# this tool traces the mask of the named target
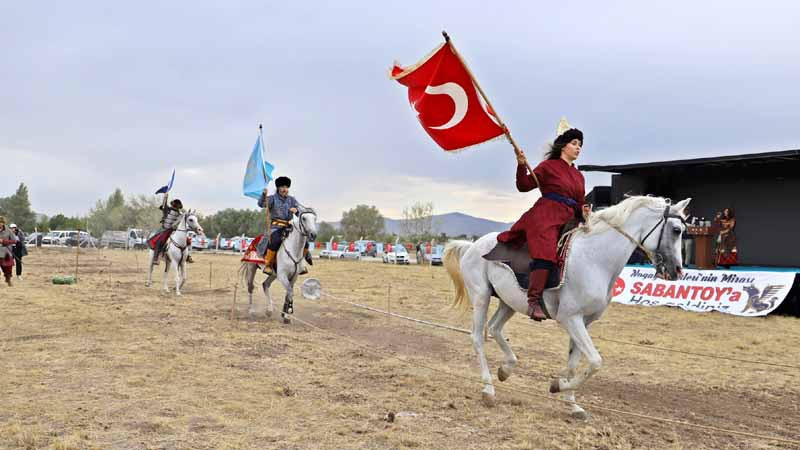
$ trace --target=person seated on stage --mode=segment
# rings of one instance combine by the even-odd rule
[[[291,180],[283,175],[275,180],[277,194],[267,195],[266,188],[258,202],[259,207],[269,207],[271,223],[269,228],[259,243],[257,248],[259,256],[263,256],[265,264],[263,272],[268,275],[273,275],[272,266],[284,237],[285,228],[289,226],[292,216],[298,213],[299,204],[295,198],[289,195]],[[314,265],[306,245],[303,256],[308,265]],[[300,275],[307,273],[307,269],[302,262],[299,271]]]
[[[149,240],[149,245],[154,252],[152,261],[153,265],[159,265],[159,255],[163,250],[171,234],[177,227],[182,211],[183,206],[181,200],[175,199],[168,205],[162,205],[158,208],[162,210],[162,218],[160,222],[162,226],[161,230],[155,233]]]
[[[516,185],[519,192],[527,192],[539,188],[542,195],[528,211],[507,231],[500,233],[496,239],[500,242],[519,245],[526,240],[531,259],[528,295],[528,305],[527,316],[536,321],[546,320],[547,316],[542,306],[542,296],[551,270],[555,268],[557,260],[557,242],[563,226],[573,220],[583,223],[590,213],[590,206],[585,204],[585,186],[584,177],[574,164],[580,153],[584,142],[584,135],[579,129],[571,128],[564,118],[560,120],[557,129],[557,136],[546,155],[545,159],[534,168],[532,173],[528,173],[526,156],[521,152],[517,155]]]
[[[720,228],[718,238],[718,243],[716,255],[716,265],[725,267],[728,270],[730,266],[738,264],[738,258],[737,241],[735,233],[736,220],[735,213],[733,208],[725,208],[720,215],[719,222]]]

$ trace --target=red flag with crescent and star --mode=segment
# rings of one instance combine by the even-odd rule
[[[408,88],[408,96],[411,106],[417,113],[420,124],[436,143],[446,151],[458,150],[485,142],[503,135],[504,131],[499,121],[476,87],[468,71],[448,41],[442,44],[415,65],[404,68],[395,63],[389,76]]]

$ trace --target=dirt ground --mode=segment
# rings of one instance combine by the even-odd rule
[[[265,297],[257,290],[258,317],[248,319],[246,290],[238,286],[235,321],[229,320],[239,264],[237,256],[194,253],[196,263],[188,266],[189,279],[182,298],[160,292],[161,272],[156,273],[154,288],[144,287],[146,253],[130,251],[82,250],[78,285],[62,286],[49,282],[54,275],[74,273],[75,252],[64,249],[33,249],[25,261],[25,279],[11,288],[0,286],[0,448],[114,449],[190,449],[491,448],[619,449],[638,448],[796,448],[789,444],[691,428],[592,409],[594,405],[751,433],[800,440],[800,369],[739,362],[661,351],[661,347],[800,366],[800,320],[787,317],[747,318],[613,304],[601,321],[590,330],[594,337],[641,344],[635,347],[596,338],[605,366],[577,395],[592,416],[586,421],[571,418],[566,405],[550,400],[549,381],[565,367],[567,338],[555,322],[536,323],[516,315],[505,329],[521,364],[506,383],[495,382],[498,402],[493,409],[482,406],[480,378],[470,339],[466,335],[379,315],[325,297],[317,302],[296,298],[296,317],[326,330],[264,317]],[[377,263],[317,260],[310,275],[320,279],[324,291],[339,298],[386,309],[389,296],[393,312],[464,328],[469,327],[469,316],[449,308],[453,290],[442,267],[394,266]],[[493,341],[486,345],[493,370],[497,368],[503,353]],[[282,287],[272,287],[277,309],[282,305]]]

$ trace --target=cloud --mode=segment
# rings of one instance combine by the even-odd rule
[[[387,79],[386,70],[394,58],[412,64],[441,41],[439,31],[445,27],[532,162],[563,114],[586,133],[586,143],[579,164],[613,164],[800,148],[795,124],[800,123],[800,91],[795,87],[799,70],[794,31],[800,9],[795,2],[773,2],[768,9],[752,2],[588,3],[506,2],[502,8],[487,7],[485,2],[311,3],[235,1],[143,2],[116,4],[92,0],[78,4],[23,2],[0,8],[0,40],[6,44],[0,64],[4,88],[0,90],[0,196],[7,195],[23,180],[29,185],[34,210],[47,213],[83,213],[118,186],[128,194],[150,193],[165,183],[173,168],[179,168],[174,191],[186,204],[208,213],[227,207],[255,207],[255,201],[241,196],[241,177],[260,122],[264,124],[267,159],[276,166],[276,174],[294,178],[293,194],[319,209],[325,219],[338,220],[342,211],[361,203],[374,204],[388,216],[396,216],[416,199],[433,201],[438,212],[457,211],[500,220],[513,220],[528,208],[534,197],[517,193],[513,183],[514,158],[508,143],[496,142],[456,155],[445,154],[424,134],[408,104],[405,89]],[[587,174],[587,188],[610,181],[609,175]]]

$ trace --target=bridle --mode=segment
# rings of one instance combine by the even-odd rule
[[[666,273],[665,257],[662,248],[662,244],[667,224],[667,220],[672,218],[679,219],[685,226],[685,220],[683,216],[670,213],[671,204],[667,204],[662,215],[659,220],[639,242],[618,226],[609,224],[614,229],[623,235],[636,245],[641,250],[642,250],[654,266],[657,273],[662,274]],[[644,243],[660,226],[661,227],[655,251],[651,251],[644,247]]]
[[[176,248],[180,249],[182,255],[184,251],[185,251],[189,244],[188,243],[183,246],[178,245],[176,241],[173,238],[174,233],[170,235],[169,240]],[[178,224],[187,222],[186,218],[194,214],[187,212],[182,214],[181,214]],[[188,233],[188,231],[198,231],[195,229],[189,229],[187,225],[187,228],[179,228],[175,229],[176,232],[180,231]]]
[[[303,221],[303,215],[310,214],[316,216],[316,214],[313,209],[303,208],[297,213],[298,223],[297,231],[304,237],[307,241],[309,237],[309,232]],[[288,249],[288,246],[282,245],[283,249],[286,254],[294,264],[294,270],[296,275],[300,262],[302,258],[302,255],[296,258],[294,257]]]

